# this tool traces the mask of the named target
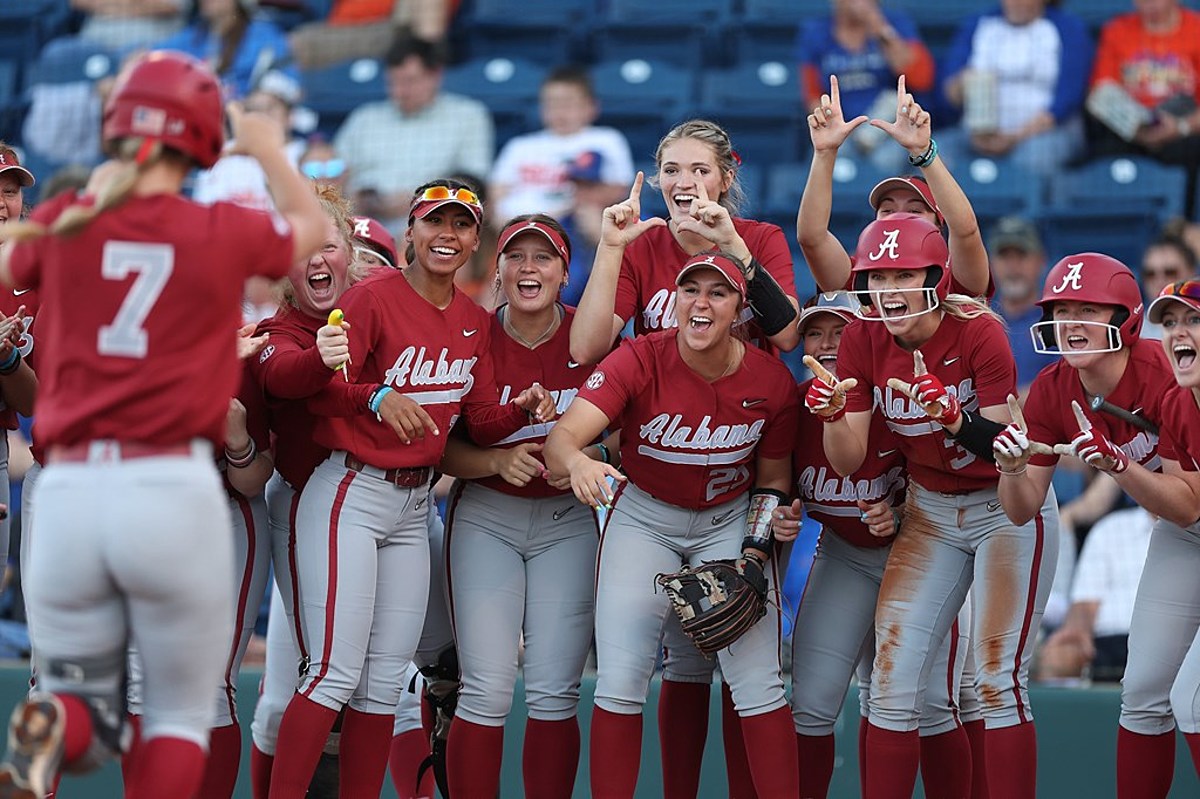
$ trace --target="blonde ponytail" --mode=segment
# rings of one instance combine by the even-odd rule
[[[1002,317],[980,298],[955,293],[951,293],[939,303],[946,314],[960,320],[965,321],[983,316],[989,316],[998,322],[1007,329],[1007,325]]]

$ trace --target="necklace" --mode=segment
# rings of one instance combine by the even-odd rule
[[[526,339],[513,325],[507,308],[505,309],[504,318],[504,327],[509,332],[510,336],[529,349],[533,349],[549,336],[561,319],[561,311],[557,306],[549,324],[543,332],[533,340]]]
[[[727,376],[733,372],[739,364],[741,351],[740,342],[735,340],[733,343],[732,351],[730,360],[724,371],[715,380],[719,380]]]

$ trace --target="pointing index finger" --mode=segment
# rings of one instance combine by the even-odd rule
[[[924,360],[923,355],[919,349],[914,350],[914,375],[919,376],[927,373],[926,365]]]
[[[832,386],[837,382],[837,378],[815,358],[809,355],[805,355],[802,359],[803,363],[812,371],[817,378]]]
[[[640,169],[636,174],[629,196],[629,199],[637,208],[640,204],[640,196],[644,181],[644,174]]]
[[[1079,426],[1079,429],[1083,432],[1090,432],[1092,429],[1092,424],[1077,401],[1072,400],[1072,408]]]

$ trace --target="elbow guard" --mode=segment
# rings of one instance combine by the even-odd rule
[[[747,280],[747,301],[759,324],[767,336],[776,335],[797,319],[797,311],[773,276],[752,256],[747,270],[750,275]]]
[[[742,549],[753,549],[762,553],[766,559],[772,555],[772,516],[776,508],[788,501],[788,497],[781,491],[765,488],[756,488],[751,491],[745,534],[742,544]]]
[[[966,450],[992,463],[996,462],[993,447],[993,442],[997,435],[1005,429],[1005,425],[986,418],[977,413],[972,413],[962,410],[962,423],[957,434],[949,436],[960,444]]]

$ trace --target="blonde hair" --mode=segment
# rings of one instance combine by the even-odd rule
[[[359,260],[355,250],[353,234],[353,211],[348,200],[334,184],[313,182],[312,186],[318,202],[327,217],[333,221],[348,261],[348,280],[351,285],[366,275],[368,267]],[[277,300],[282,309],[297,307],[294,290],[290,278],[286,277],[276,281],[274,288]]]
[[[22,241],[34,240],[47,234],[68,237],[77,234],[101,213],[119,206],[128,198],[141,175],[152,166],[166,159],[183,159],[190,163],[190,159],[163,147],[161,141],[130,136],[113,143],[114,156],[123,162],[112,180],[108,181],[96,195],[93,204],[75,203],[65,208],[62,212],[48,227],[39,223],[21,222],[14,225],[5,225],[0,233],[3,239]]]
[[[701,119],[692,119],[678,125],[670,131],[660,140],[655,153],[655,166],[660,171],[665,148],[677,141],[684,139],[693,139],[709,145],[713,151],[722,176],[731,175],[730,187],[718,197],[718,202],[729,211],[731,216],[736,216],[746,200],[745,194],[738,177],[740,159],[736,157],[728,133],[715,122]],[[659,180],[657,174],[649,179],[652,186],[659,189]]]
[[[962,321],[966,321],[983,316],[991,317],[1007,330],[1007,325],[1003,318],[995,311],[981,298],[955,293],[950,293],[939,304],[946,314]]]

